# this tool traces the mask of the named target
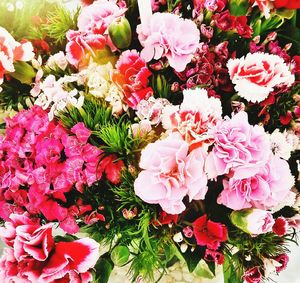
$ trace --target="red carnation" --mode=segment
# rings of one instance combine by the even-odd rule
[[[210,249],[215,250],[219,248],[221,242],[223,242],[227,240],[227,230],[226,226],[220,223],[214,222],[210,220],[207,220],[207,215],[203,215],[193,222],[193,229],[196,240],[198,245],[202,246],[206,246]]]
[[[287,231],[288,227],[288,223],[286,219],[284,217],[280,217],[276,219],[275,223],[272,228],[273,232],[279,236],[280,236],[280,237],[285,235]]]
[[[153,93],[152,87],[148,87],[148,79],[152,74],[147,67],[145,61],[140,57],[139,53],[135,50],[128,50],[122,53],[116,65],[117,70],[112,74],[112,79],[120,88],[123,92],[125,97],[124,99],[126,104],[131,108],[135,109],[137,105],[140,101],[144,99],[148,99]]]
[[[295,9],[299,9],[300,7],[300,1],[298,0],[275,0],[274,3],[275,8],[280,8]]]

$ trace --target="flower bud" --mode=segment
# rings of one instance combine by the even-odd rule
[[[173,237],[174,242],[179,243],[183,241],[183,236],[181,232],[177,232],[179,233],[176,233]]]
[[[253,235],[257,235],[269,232],[273,231],[272,230],[272,228],[275,222],[271,213],[267,211],[259,209],[243,209],[245,210],[234,211],[231,213],[230,218],[231,222],[237,227],[246,233]]]
[[[110,24],[109,29],[109,35],[113,43],[117,48],[121,49],[125,49],[129,47],[131,43],[132,37],[132,33],[130,24],[128,20],[124,17],[119,17],[121,18],[118,18]]]
[[[18,80],[22,83],[27,84],[31,84],[36,74],[35,70],[33,68],[30,64],[27,63],[22,61],[19,61],[14,63],[15,72],[8,74],[12,77]]]

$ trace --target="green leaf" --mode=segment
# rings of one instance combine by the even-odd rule
[[[232,262],[228,256],[225,256],[225,260],[223,266],[224,279],[224,283],[241,283],[244,281],[242,280],[241,280],[239,276],[236,272],[232,263]]]
[[[113,269],[114,265],[110,258],[108,254],[104,254],[98,261],[95,267],[96,273],[94,274],[94,278],[93,282],[98,283],[107,283],[109,279],[111,273]]]
[[[205,248],[202,248],[199,246],[198,245],[192,253],[189,249],[184,253],[182,255],[185,260],[189,270],[192,273],[194,271],[198,264],[202,257],[203,259],[204,255]]]
[[[211,271],[207,263],[202,259],[201,259],[199,263],[197,265],[193,273],[197,276],[205,278],[212,279],[214,278],[214,274]]]
[[[114,248],[111,254],[111,259],[113,263],[117,266],[121,266],[125,265],[128,261],[129,260],[130,252],[128,248],[129,247],[123,246],[118,246]]]
[[[9,75],[18,80],[22,83],[27,84],[31,84],[36,74],[32,66],[25,62],[19,61],[15,63],[14,64],[15,72],[11,73]]]
[[[246,15],[249,7],[249,3],[248,0],[232,0],[234,1],[229,1],[229,9],[231,14],[235,16],[241,16]]]

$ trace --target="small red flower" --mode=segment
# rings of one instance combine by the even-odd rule
[[[282,125],[286,125],[290,124],[290,123],[293,118],[291,111],[288,111],[284,116],[280,116],[280,122]]]
[[[163,211],[159,214],[157,221],[153,221],[153,225],[157,226],[166,225],[172,223],[177,223],[178,219],[178,215],[176,214],[168,214],[167,212]]]
[[[274,3],[275,8],[280,8],[295,9],[299,9],[300,7],[300,1],[298,0],[275,0]]]
[[[219,248],[221,242],[223,242],[227,240],[227,230],[226,226],[220,223],[214,222],[210,220],[207,220],[207,215],[203,215],[193,222],[193,229],[196,240],[198,245],[202,246],[206,246],[210,249],[215,250]]]
[[[224,262],[224,255],[220,252],[219,252],[212,250],[206,249],[205,253],[204,258],[206,261],[212,261],[220,265],[222,265]]]
[[[278,217],[275,222],[275,223],[272,228],[273,232],[279,236],[280,236],[280,237],[285,235],[287,231],[288,227],[288,223],[286,219],[283,217]]]

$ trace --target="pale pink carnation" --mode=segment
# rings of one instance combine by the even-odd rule
[[[154,143],[148,144],[146,148],[142,151],[140,166],[143,170],[139,175],[134,184],[135,192],[141,199],[148,203],[159,204],[166,213],[173,214],[178,214],[185,210],[185,206],[182,199],[188,194],[190,201],[194,199],[204,199],[207,189],[207,178],[204,172],[204,162],[206,154],[201,148],[194,150],[190,153],[188,153],[189,146],[178,133],[174,133],[163,140],[159,140]]]
[[[30,42],[22,43],[17,42],[6,29],[0,27],[0,84],[3,84],[4,74],[8,72],[14,72],[15,70],[13,63],[16,61],[28,61],[32,60],[34,56],[32,44]]]
[[[269,138],[265,132],[263,127],[257,125],[253,126],[249,124],[247,112],[239,112],[230,119],[228,117],[222,122],[209,132],[214,138],[214,146],[211,152],[209,153],[206,164],[206,171],[210,178],[215,178],[218,176],[226,174],[231,174],[236,179],[244,179],[253,176],[259,172],[260,168],[266,164],[269,160],[271,153]]]
[[[152,95],[148,100],[142,99],[137,106],[137,109],[136,114],[139,119],[148,121],[153,125],[158,125],[161,121],[163,109],[168,105],[171,105],[169,101],[167,99],[161,98],[154,98]]]
[[[163,110],[162,121],[163,127],[167,130],[175,131],[180,133],[185,141],[193,148],[199,147],[204,143],[209,143],[212,138],[212,136],[208,134],[208,130],[213,128],[216,124],[222,120],[222,110],[221,101],[218,99],[213,97],[209,98],[206,90],[202,89],[191,89],[183,91],[184,100],[180,106],[166,106]]]
[[[139,25],[137,28],[140,42],[144,48],[142,51],[141,55],[147,63],[153,59],[157,60],[163,57],[167,58],[171,67],[172,67],[178,72],[183,71],[188,63],[190,62],[199,45],[200,37],[200,33],[195,23],[190,20],[181,18],[177,15],[169,13],[154,13],[150,19],[148,25]]]
[[[229,72],[230,78],[235,85],[235,89],[238,93],[238,95],[251,102],[260,102],[266,99],[275,87],[285,86],[289,87],[295,82],[295,76],[291,72],[286,64],[285,65],[284,59],[276,55],[264,53],[248,53],[246,56],[238,59],[230,59],[227,64]]]
[[[253,6],[258,6],[258,7],[264,15],[266,19],[270,18],[270,10],[274,7],[272,3],[273,0],[254,0],[254,2]]]
[[[294,179],[290,171],[288,163],[284,160],[272,155],[270,159],[266,165],[260,168],[257,174],[244,179],[229,178],[224,180],[223,183],[224,189],[219,196],[218,203],[226,206],[232,209],[237,210],[254,207],[252,208],[270,209],[277,205],[288,196],[290,190],[294,183]]]

